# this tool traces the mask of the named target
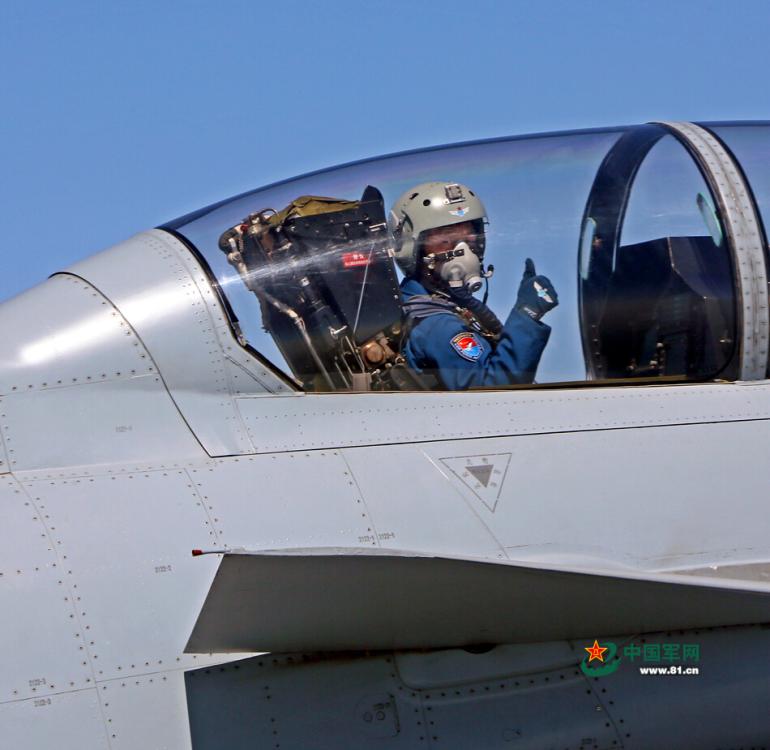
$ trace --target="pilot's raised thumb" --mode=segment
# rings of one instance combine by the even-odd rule
[[[527,258],[525,261],[525,267],[523,275],[522,280],[523,281],[527,280],[536,276],[535,264],[531,258]]]

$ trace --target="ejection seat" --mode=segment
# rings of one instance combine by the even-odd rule
[[[260,300],[263,327],[270,334],[297,379],[306,390],[363,390],[398,387],[398,375],[408,377],[397,352],[401,316],[400,293],[389,241],[382,194],[369,185],[358,202],[313,196],[301,196],[281,211],[259,209],[223,233],[218,244],[247,286]]]

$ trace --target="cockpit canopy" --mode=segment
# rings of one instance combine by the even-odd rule
[[[587,382],[651,382],[764,377],[767,360],[767,323],[756,316],[767,315],[766,248],[762,219],[770,206],[770,172],[765,168],[770,150],[770,126],[764,124],[652,125],[511,138],[398,154],[326,170],[248,193],[165,225],[197,252],[220,288],[241,341],[302,388],[319,391],[441,388],[441,379],[417,378],[404,361],[404,319],[399,288],[403,275],[395,263],[387,216],[396,199],[412,186],[432,181],[468,185],[487,207],[485,262],[494,265],[494,276],[488,280],[488,305],[504,322],[515,305],[527,257],[558,291],[559,304],[541,321],[552,329],[534,378],[539,385]],[[752,289],[744,277],[746,264],[751,263]],[[764,294],[764,313],[755,309]]]

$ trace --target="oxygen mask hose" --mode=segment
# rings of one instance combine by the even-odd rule
[[[474,297],[467,287],[464,286],[458,289],[450,289],[450,298],[459,305],[471,311],[486,330],[495,335],[499,335],[503,328],[503,324],[491,309],[483,302]]]

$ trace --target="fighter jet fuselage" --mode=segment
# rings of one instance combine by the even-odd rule
[[[329,169],[238,196],[131,238],[60,272],[0,306],[0,602],[0,747],[17,748],[451,748],[705,748],[770,744],[770,524],[766,446],[770,440],[768,314],[769,124],[658,124],[511,138],[399,154]]]

